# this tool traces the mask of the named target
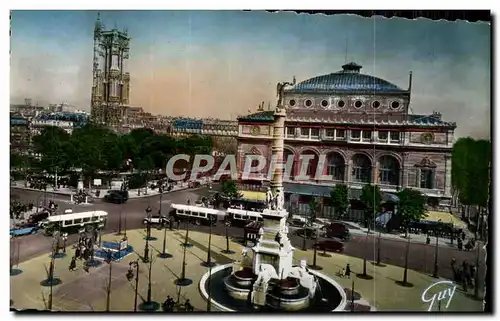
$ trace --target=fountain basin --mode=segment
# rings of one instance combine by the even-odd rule
[[[299,281],[295,278],[286,278],[288,279],[280,280],[275,286],[281,295],[285,295],[285,296],[298,294],[300,285]]]
[[[277,288],[267,292],[266,299],[267,306],[260,309],[259,311],[267,312],[288,311],[313,312],[321,312],[325,313],[335,311],[344,311],[347,303],[346,294],[343,288],[331,278],[317,271],[308,271],[317,277],[319,285],[314,298],[309,297],[309,291],[305,288],[299,285],[298,293],[294,295],[285,295],[279,292]],[[232,263],[218,266],[212,269],[212,273],[208,272],[202,276],[199,284],[199,288],[202,296],[205,300],[209,300],[214,309],[223,312],[241,312],[248,313],[255,312],[255,309],[250,302],[250,293],[253,289],[252,286],[245,287],[241,287],[236,283],[236,279],[232,273]]]
[[[253,282],[257,277],[253,272],[251,268],[244,268],[244,269],[237,271],[233,274],[236,284],[241,287],[245,288],[251,286]]]

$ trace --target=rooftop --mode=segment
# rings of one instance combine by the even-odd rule
[[[337,72],[323,75],[311,78],[299,83],[292,87],[286,90],[286,92],[293,93],[322,93],[326,92],[331,93],[359,93],[386,94],[392,93],[399,94],[403,94],[409,91],[402,89],[395,85],[383,79],[373,76],[360,73],[362,66],[352,62],[342,66],[342,70]]]

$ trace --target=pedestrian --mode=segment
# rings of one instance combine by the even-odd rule
[[[79,246],[78,245],[75,251],[75,256],[77,259],[81,259],[81,247]]]
[[[194,307],[191,304],[189,299],[186,299],[184,306],[185,306],[185,311],[188,312],[192,312],[194,311]]]
[[[69,270],[70,271],[74,271],[76,268],[76,258],[73,256],[70,263]]]
[[[345,269],[345,275],[349,280],[351,271],[350,265],[351,264],[347,263]]]

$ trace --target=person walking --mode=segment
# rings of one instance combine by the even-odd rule
[[[76,268],[76,258],[73,256],[70,263],[69,267],[69,271],[74,271]]]
[[[350,265],[348,262],[346,265],[345,271],[345,275],[349,280],[351,271]]]

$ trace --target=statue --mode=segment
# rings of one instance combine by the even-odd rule
[[[277,108],[280,109],[282,108],[284,92],[285,87],[288,86],[294,86],[296,82],[295,77],[294,77],[292,83],[288,82],[282,82],[284,83],[279,82],[277,85],[277,98],[278,96]]]
[[[283,192],[279,189],[278,189],[274,199],[275,207],[276,210],[283,210],[284,206],[284,201]]]
[[[267,188],[266,197],[266,202],[267,208],[271,209],[273,204],[274,196],[272,192],[270,187]]]

